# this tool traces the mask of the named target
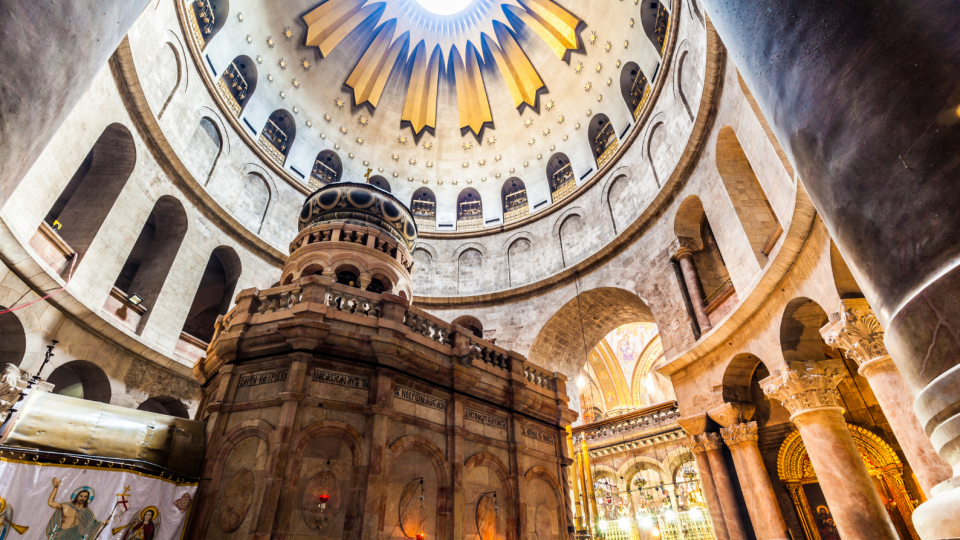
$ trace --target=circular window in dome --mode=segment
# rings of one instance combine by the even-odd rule
[[[463,10],[471,4],[474,0],[416,0],[419,5],[434,14],[446,16],[456,14]]]

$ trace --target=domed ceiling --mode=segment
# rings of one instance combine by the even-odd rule
[[[288,152],[278,160],[287,175],[307,185],[318,152],[335,151],[342,163],[341,179],[360,181],[367,173],[384,178],[398,198],[407,202],[418,188],[428,187],[437,198],[437,221],[453,220],[458,194],[471,186],[484,201],[483,218],[502,217],[501,186],[518,178],[529,194],[531,214],[552,198],[546,170],[551,157],[562,153],[579,183],[600,167],[589,129],[592,121],[610,123],[611,138],[624,138],[635,121],[636,101],[623,77],[653,79],[660,64],[669,5],[640,0],[385,0],[292,0],[280,3],[257,0],[211,0],[214,20],[199,18],[200,30],[191,32],[209,78],[215,81],[236,62],[251,63],[255,87],[237,115],[246,136],[256,139],[279,113],[292,128]],[[203,9],[202,1],[185,2],[184,14]]]

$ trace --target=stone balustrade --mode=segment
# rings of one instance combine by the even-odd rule
[[[339,222],[330,222],[314,226],[301,232],[290,245],[289,249],[291,254],[297,250],[311,245],[328,242],[347,242],[368,247],[376,250],[396,259],[410,272],[413,267],[413,262],[407,255],[405,249],[398,249],[399,240],[387,234],[375,233],[370,228]]]
[[[653,430],[659,432],[668,427],[670,432],[675,431],[680,414],[676,402],[669,402],[638,410],[613,418],[581,426],[574,429],[575,434],[590,442],[598,441],[640,432]],[[670,435],[671,440],[676,437]],[[652,438],[651,442],[658,442]]]

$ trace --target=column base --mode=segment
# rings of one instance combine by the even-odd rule
[[[940,484],[932,490],[933,496],[914,510],[912,517],[914,527],[920,537],[924,540],[931,540],[949,538],[960,538],[960,475]]]

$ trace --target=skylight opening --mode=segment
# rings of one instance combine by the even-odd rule
[[[471,4],[473,0],[416,0],[419,5],[432,13],[443,16],[453,15],[462,11]]]

